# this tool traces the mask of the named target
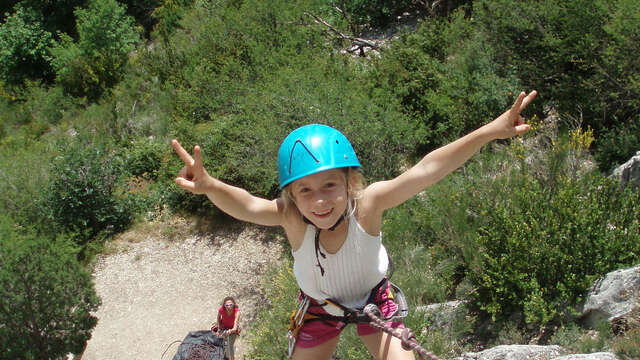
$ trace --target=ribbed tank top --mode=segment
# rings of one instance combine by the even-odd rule
[[[319,257],[316,261],[315,248],[315,235],[316,229],[312,224],[307,227],[301,247],[296,251],[291,251],[294,259],[293,271],[300,289],[309,296],[317,300],[332,299],[343,305],[353,308],[360,308],[364,306],[371,291],[385,276],[388,268],[388,259],[386,250],[382,243],[382,235],[372,236],[366,233],[353,215],[349,219],[347,236],[343,245],[335,254],[328,253],[320,243],[320,248],[327,258]],[[322,277],[320,270],[316,265],[318,259],[325,269],[325,273]]]

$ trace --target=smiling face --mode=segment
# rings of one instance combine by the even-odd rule
[[[291,185],[291,194],[295,202],[300,213],[313,223],[317,227],[321,229],[327,229],[333,226],[345,212],[348,203],[346,175],[344,170],[340,169],[334,169],[310,175],[294,181]]]
[[[224,307],[227,312],[230,313],[233,311],[235,303],[231,300],[228,300],[224,302]]]

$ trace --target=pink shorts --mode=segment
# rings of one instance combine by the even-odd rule
[[[339,336],[342,330],[346,327],[347,323],[338,321],[318,320],[313,320],[304,323],[298,334],[295,347],[308,348],[317,346],[324,343],[333,338]],[[385,287],[379,287],[374,301],[378,306],[382,313],[383,317],[389,316],[397,310],[398,306],[389,296],[390,292],[388,282]],[[365,323],[359,323],[357,326],[357,332],[359,336],[364,336],[373,334],[379,331],[381,331]],[[308,312],[310,314],[327,314],[323,307],[312,299]],[[404,324],[398,320],[393,322],[387,322],[387,325],[393,328],[404,328]]]

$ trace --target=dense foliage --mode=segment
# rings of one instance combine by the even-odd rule
[[[3,216],[0,220],[0,334],[0,344],[3,350],[0,354],[0,359],[56,359],[71,353],[80,353],[91,336],[91,332],[97,323],[97,318],[91,314],[99,308],[100,301],[95,292],[89,271],[78,263],[74,248],[67,239],[34,235],[30,230],[23,228],[16,228]]]
[[[376,0],[221,1],[167,0],[21,0],[0,4],[0,206],[13,221],[3,220],[3,240],[19,236],[11,230],[34,226],[33,232],[2,252],[22,260],[28,250],[36,254],[65,250],[64,263],[87,262],[109,236],[127,228],[136,219],[153,218],[161,208],[210,216],[220,215],[205,197],[190,196],[172,183],[182,164],[167,143],[175,137],[188,149],[200,144],[208,173],[269,199],[278,195],[275,159],[280,140],[293,128],[312,122],[332,125],[343,131],[355,146],[368,182],[394,177],[428,152],[480,126],[506,109],[520,90],[538,89],[540,95],[524,115],[531,120],[554,114],[558,121],[551,134],[539,127],[537,149],[529,147],[534,138],[506,143],[486,151],[461,171],[387,215],[384,228],[386,242],[397,266],[395,277],[415,306],[456,298],[468,300],[468,318],[457,325],[458,333],[484,333],[484,319],[509,332],[508,321],[533,328],[573,321],[571,309],[581,300],[590,281],[611,269],[639,263],[638,190],[622,190],[605,175],[640,149],[639,100],[640,3],[634,0],[507,1],[503,0],[380,1]],[[296,291],[291,276],[283,267],[268,295],[270,308],[253,337],[257,358],[281,358],[281,344],[264,341],[280,338]],[[420,334],[418,339],[443,354],[462,350],[453,333]],[[391,40],[357,56],[350,38],[385,32]],[[357,359],[364,353],[353,332],[346,333],[338,356]],[[68,351],[75,351],[93,325],[85,318],[82,329],[69,331]],[[13,339],[23,335],[2,320],[2,336]],[[69,281],[50,275],[58,271],[46,265],[42,281]],[[428,320],[414,313],[406,323],[417,329]],[[58,305],[61,311],[73,311],[73,301]],[[35,350],[43,341],[23,336]],[[594,159],[598,169],[580,170]],[[68,240],[81,247],[69,253]],[[11,270],[2,259],[3,275]],[[44,239],[67,238],[45,244]],[[25,296],[26,288],[11,296]]]
[[[82,147],[82,142],[74,142],[72,146],[67,146],[53,162],[50,186],[47,192],[47,205],[56,230],[75,234],[80,244],[85,244],[98,235],[105,232],[112,234],[125,228],[131,221],[131,208],[123,196],[118,197],[117,193],[120,188],[122,179],[120,175],[123,171],[123,162],[119,157],[103,153],[100,148]]]

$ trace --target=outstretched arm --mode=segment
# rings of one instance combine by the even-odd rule
[[[213,204],[229,215],[240,220],[268,226],[281,225],[281,218],[279,208],[279,200],[269,200],[257,197],[241,188],[232,186],[210,176],[206,171],[203,165],[199,146],[194,147],[193,158],[175,139],[171,141],[175,150],[185,164],[184,168],[180,171],[175,181],[182,188],[195,194],[205,194]]]
[[[528,94],[521,92],[511,108],[491,122],[457,140],[431,152],[413,167],[392,180],[378,182],[370,185],[365,191],[365,197],[371,201],[370,206],[380,212],[386,209],[399,205],[414,195],[440,180],[463,164],[485,144],[496,139],[503,139],[524,133],[530,129],[520,114],[536,96],[537,92],[535,90]]]

